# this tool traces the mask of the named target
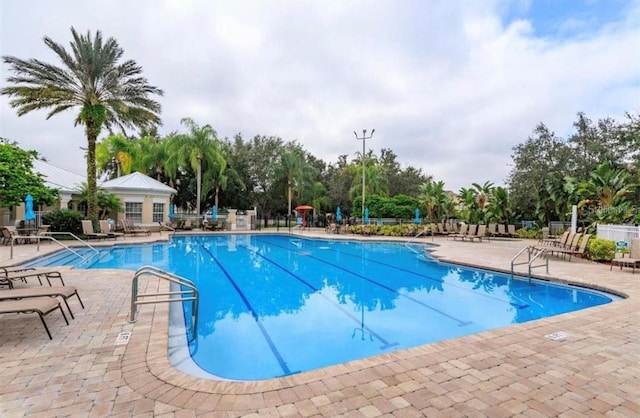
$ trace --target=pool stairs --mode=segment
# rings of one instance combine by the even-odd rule
[[[42,257],[32,262],[24,264],[28,267],[68,266],[78,268],[85,268],[100,259],[101,252],[91,245],[70,232],[47,232],[48,235],[38,236],[34,238],[37,239],[37,250],[40,251],[40,240],[47,240],[62,247],[63,251],[54,253],[48,256]],[[76,246],[71,247],[56,239],[53,235],[65,235],[70,236],[80,243],[81,247]],[[13,244],[11,250],[11,259],[13,256]]]
[[[514,272],[514,267],[518,265],[528,265],[528,276],[529,282],[531,282],[532,274],[532,269],[542,267],[546,267],[546,273],[549,273],[548,251],[546,249],[533,246],[528,246],[521,249],[511,260],[511,275],[513,278]],[[527,260],[517,262],[518,259],[525,254],[527,255]],[[541,261],[541,264],[533,264],[537,261]]]
[[[175,302],[191,301],[191,331],[188,338],[190,342],[196,340],[199,299],[199,293],[194,283],[186,278],[165,271],[152,266],[147,265],[141,267],[135,272],[132,280],[131,301],[129,318],[128,323],[135,323],[137,315],[139,311],[138,306],[142,304],[149,304]],[[139,278],[150,276],[169,281],[172,285],[172,289],[168,292],[146,293],[139,293]],[[147,297],[154,298],[149,300],[141,300]],[[164,298],[158,298],[162,296],[168,296]]]

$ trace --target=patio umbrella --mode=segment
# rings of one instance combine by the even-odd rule
[[[315,209],[311,206],[307,205],[300,205],[295,208],[296,211],[301,211],[302,213],[302,226],[303,228],[306,227],[306,217],[304,212]]]
[[[369,211],[367,206],[364,211],[364,224],[368,224],[369,222]]]
[[[174,204],[170,204],[169,207],[168,218],[169,218],[171,222],[175,216],[175,206]]]
[[[33,209],[33,197],[29,194],[28,194],[25,199],[25,220],[29,222],[33,221],[36,217],[34,212]]]
[[[211,213],[211,219],[215,221],[217,220],[217,206],[215,205],[213,205]]]
[[[419,208],[416,208],[415,211],[415,216],[414,223],[416,224],[420,224],[420,212]]]
[[[337,223],[341,223],[342,219],[341,210],[339,206],[338,206],[336,210],[336,219]]]

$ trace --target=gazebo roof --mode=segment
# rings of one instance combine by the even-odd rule
[[[143,191],[149,194],[173,194],[178,192],[176,190],[150,177],[139,172],[136,172],[103,182],[98,186],[107,191],[122,191],[126,190],[131,191]]]

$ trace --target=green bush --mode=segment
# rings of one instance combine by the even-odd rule
[[[84,217],[80,212],[71,210],[57,210],[44,214],[41,223],[50,225],[50,231],[55,232],[70,232],[77,235],[82,233],[82,226],[81,221]]]
[[[610,260],[614,258],[615,254],[616,245],[614,241],[595,237],[590,239],[587,245],[586,251],[587,257],[592,260],[597,261]]]
[[[541,239],[542,237],[542,231],[537,229],[535,229],[521,228],[516,231],[517,237],[520,238]]]

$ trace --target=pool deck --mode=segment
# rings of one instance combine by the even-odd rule
[[[85,305],[84,311],[73,297],[68,301],[76,317],[67,327],[58,312],[45,317],[54,339],[50,341],[36,315],[0,315],[0,417],[106,417],[195,417],[320,417],[415,417],[426,416],[513,417],[572,417],[595,416],[620,417],[640,416],[640,273],[581,260],[550,260],[549,277],[611,291],[628,297],[615,303],[409,349],[292,376],[257,382],[224,382],[196,379],[170,367],[167,356],[168,304],[142,305],[137,324],[128,323],[132,271],[63,270],[65,283],[77,287]],[[424,237],[413,242],[438,244],[432,253],[441,260],[507,271],[512,257],[530,242],[523,240],[494,240],[482,243],[459,242],[439,237]],[[54,243],[43,243],[38,253],[35,244],[15,246],[13,259],[9,259],[9,246],[0,247],[0,265],[12,265],[59,249]],[[166,233],[127,239],[117,244],[167,239]],[[169,288],[167,284],[152,278],[142,281],[147,291]],[[304,231],[301,235],[349,239],[355,236],[329,235],[322,231]],[[127,344],[115,344],[120,332],[132,332]],[[559,332],[567,333],[565,339],[553,340],[544,336]],[[535,275],[545,276],[543,269],[536,269]]]

